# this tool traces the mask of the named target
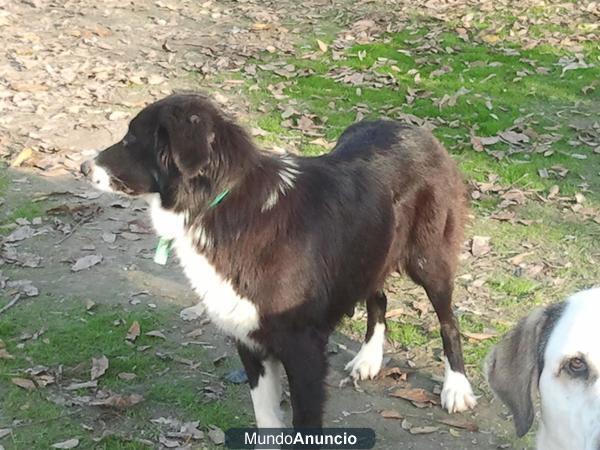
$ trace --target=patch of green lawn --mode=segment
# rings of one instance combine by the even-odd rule
[[[82,428],[76,414],[71,414],[65,409],[47,400],[45,394],[41,391],[28,392],[14,386],[4,386],[0,391],[0,402],[2,406],[1,427],[7,427],[12,425],[14,420],[19,421],[13,429],[13,433],[2,440],[2,444],[8,449],[22,450],[29,449],[48,449],[53,444],[74,438],[80,438],[80,448],[90,448],[93,444],[86,431]],[[0,385],[4,384],[0,380]]]
[[[6,172],[6,168],[0,167],[0,196],[6,195],[5,194],[7,189],[10,184],[10,179]]]
[[[157,346],[157,338],[146,336],[142,333],[159,328],[165,323],[166,313],[159,311],[148,311],[134,312],[116,311],[110,306],[98,306],[96,312],[86,313],[84,303],[77,301],[52,305],[48,298],[28,301],[22,308],[11,308],[0,320],[0,334],[6,342],[7,349],[17,357],[3,366],[13,372],[19,369],[30,367],[31,363],[52,367],[63,365],[66,371],[83,363],[86,367],[73,375],[85,377],[90,368],[91,358],[104,355],[110,360],[110,367],[101,382],[108,384],[120,384],[115,376],[121,372],[135,372],[140,381],[152,374],[165,368],[166,363],[152,354],[152,350],[145,352],[137,350],[146,345]],[[134,346],[125,339],[128,329],[134,321],[138,322],[143,331]],[[23,332],[32,334],[42,329],[46,331],[36,340],[26,341],[22,349],[16,347]],[[6,372],[2,372],[2,377],[6,377]]]
[[[253,419],[239,406],[240,398],[245,396],[249,397],[247,385],[228,385],[227,390],[222,399],[209,401],[204,401],[200,389],[201,385],[195,378],[180,380],[176,383],[169,379],[154,381],[149,387],[146,398],[159,406],[170,407],[174,406],[188,417],[198,420],[203,424],[212,424],[224,429],[235,427],[249,426]]]
[[[214,371],[216,382],[238,362],[235,357],[215,370],[212,366],[212,358],[200,347],[181,347],[177,342],[144,335],[150,330],[162,330],[168,335],[170,317],[178,317],[172,307],[151,310],[125,311],[122,306],[98,305],[87,312],[83,301],[40,297],[23,301],[0,316],[0,333],[7,350],[15,358],[0,360],[0,401],[2,412],[0,416],[0,428],[13,426],[13,420],[21,421],[15,426],[7,448],[23,449],[36,448],[49,448],[51,444],[75,437],[80,438],[80,448],[131,449],[147,448],[145,444],[127,440],[131,426],[140,430],[134,434],[157,440],[159,432],[150,421],[158,410],[190,420],[199,420],[202,426],[215,425],[226,429],[230,427],[248,425],[251,420],[239,406],[240,397],[247,394],[247,387],[228,385],[222,400],[204,403],[198,373],[171,359],[175,356],[199,362],[201,369]],[[91,360],[104,354],[109,360],[109,369],[98,380],[99,387],[122,394],[139,393],[145,397],[142,403],[120,412],[129,430],[121,430],[115,425],[116,436],[104,439],[96,445],[92,440],[92,435],[79,424],[91,413],[84,408],[73,406],[66,407],[53,403],[52,398],[61,398],[61,390],[54,384],[28,392],[10,382],[13,377],[27,377],[25,369],[36,366],[45,366],[55,373],[60,369],[62,386],[90,379]],[[132,345],[125,338],[133,321],[140,323],[141,334]],[[136,378],[129,381],[121,380],[117,375],[122,372],[134,373]],[[44,330],[37,339],[23,339],[24,334],[31,334]],[[83,389],[71,395],[90,395],[89,390]]]
[[[387,36],[379,42],[353,46],[335,61],[327,53],[317,59],[289,58],[284,61],[304,70],[303,74],[289,80],[269,70],[260,70],[248,83],[254,87],[248,94],[254,105],[270,105],[257,121],[257,125],[269,132],[281,136],[293,136],[300,141],[300,148],[307,154],[323,153],[325,149],[310,143],[311,139],[296,131],[281,126],[280,111],[268,88],[277,83],[286,83],[285,93],[298,110],[313,114],[324,123],[323,134],[332,142],[357,118],[357,107],[364,107],[366,117],[395,117],[402,112],[433,120],[438,126],[433,132],[454,154],[468,178],[483,180],[490,174],[498,174],[502,184],[531,188],[545,189],[558,182],[566,195],[581,190],[582,177],[593,188],[600,188],[598,172],[593,163],[600,158],[584,142],[574,147],[568,143],[577,136],[569,126],[573,114],[558,116],[559,112],[572,109],[580,110],[583,118],[600,112],[600,95],[595,91],[584,94],[582,89],[593,84],[600,76],[600,68],[594,67],[563,72],[557,60],[567,52],[547,46],[526,50],[504,45],[491,46],[462,41],[455,33],[444,33],[438,38],[435,50],[419,52],[418,47],[429,42],[425,28],[408,27],[405,31]],[[549,157],[531,147],[518,148],[502,142],[486,148],[500,158],[474,151],[469,140],[470,133],[480,136],[492,136],[511,127],[518,122],[532,134],[534,143],[543,141],[539,136],[554,133],[564,136],[542,149],[553,151]],[[388,77],[389,84],[376,87],[363,84],[356,86],[335,79],[337,73],[345,70],[355,71],[370,76]],[[564,180],[540,178],[538,171],[555,165],[567,166],[570,171]],[[446,95],[452,96],[460,92],[454,104],[439,107],[436,103]],[[585,57],[592,62],[600,56],[599,49],[587,45]],[[405,98],[410,89],[418,93],[410,105]],[[265,55],[265,61],[281,61],[279,57]],[[574,153],[588,157],[584,161],[573,157]],[[589,195],[597,202],[599,189]],[[414,80],[418,72],[420,80]]]
[[[44,212],[44,208],[42,202],[33,202],[29,201],[16,207],[12,212],[7,220],[8,221],[13,221],[19,218],[30,220],[34,218],[42,216]]]
[[[403,348],[410,349],[426,344],[429,340],[429,338],[424,330],[419,326],[413,323],[407,322],[403,322],[392,320],[387,320],[387,337],[393,341],[400,344]]]

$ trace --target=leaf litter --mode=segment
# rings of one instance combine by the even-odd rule
[[[106,373],[109,366],[109,361],[106,356],[102,355],[101,357],[97,358],[92,358],[92,364],[90,376],[90,380],[92,381],[96,380]]]

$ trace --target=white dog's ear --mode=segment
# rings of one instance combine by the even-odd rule
[[[564,304],[558,304],[545,308],[538,308],[529,315],[521,320],[516,327],[507,334],[500,343],[495,346],[487,356],[485,364],[485,371],[488,383],[500,400],[507,405],[512,412],[517,434],[520,438],[527,433],[532,425],[534,417],[534,396],[537,389],[540,375],[544,365],[543,356],[549,335],[563,308]]]

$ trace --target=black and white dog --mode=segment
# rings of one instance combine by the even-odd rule
[[[99,189],[146,198],[150,205],[152,221],[159,236],[171,240],[185,272],[212,321],[237,340],[239,353],[249,379],[258,427],[281,427],[281,365],[289,379],[294,427],[321,427],[325,397],[326,343],[334,327],[345,314],[351,314],[357,301],[367,300],[368,322],[365,345],[347,367],[355,379],[373,378],[382,366],[386,299],[382,286],[389,273],[401,270],[425,288],[440,321],[447,366],[441,401],[450,413],[470,409],[477,403],[465,374],[459,331],[451,306],[453,282],[467,208],[464,184],[451,157],[429,132],[390,121],[359,122],[346,129],[332,153],[312,158],[277,156],[259,151],[246,132],[201,95],[183,94],[170,96],[146,107],[131,122],[126,136],[80,168]]]
[[[525,435],[533,424],[535,392],[539,389],[541,404],[541,422],[537,437],[537,450],[600,450],[600,328],[597,323],[600,316],[600,287],[575,294],[564,302],[537,309],[519,323],[489,354],[486,361],[486,371],[489,384],[498,397],[511,409],[518,437]]]

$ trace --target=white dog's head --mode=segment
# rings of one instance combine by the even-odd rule
[[[528,432],[534,420],[534,396],[538,387],[541,404],[541,423],[537,438],[537,449],[542,450],[600,450],[600,287],[575,294],[564,302],[535,310],[521,321],[490,353],[486,360],[486,373],[488,382],[495,393],[511,410],[519,438]]]

